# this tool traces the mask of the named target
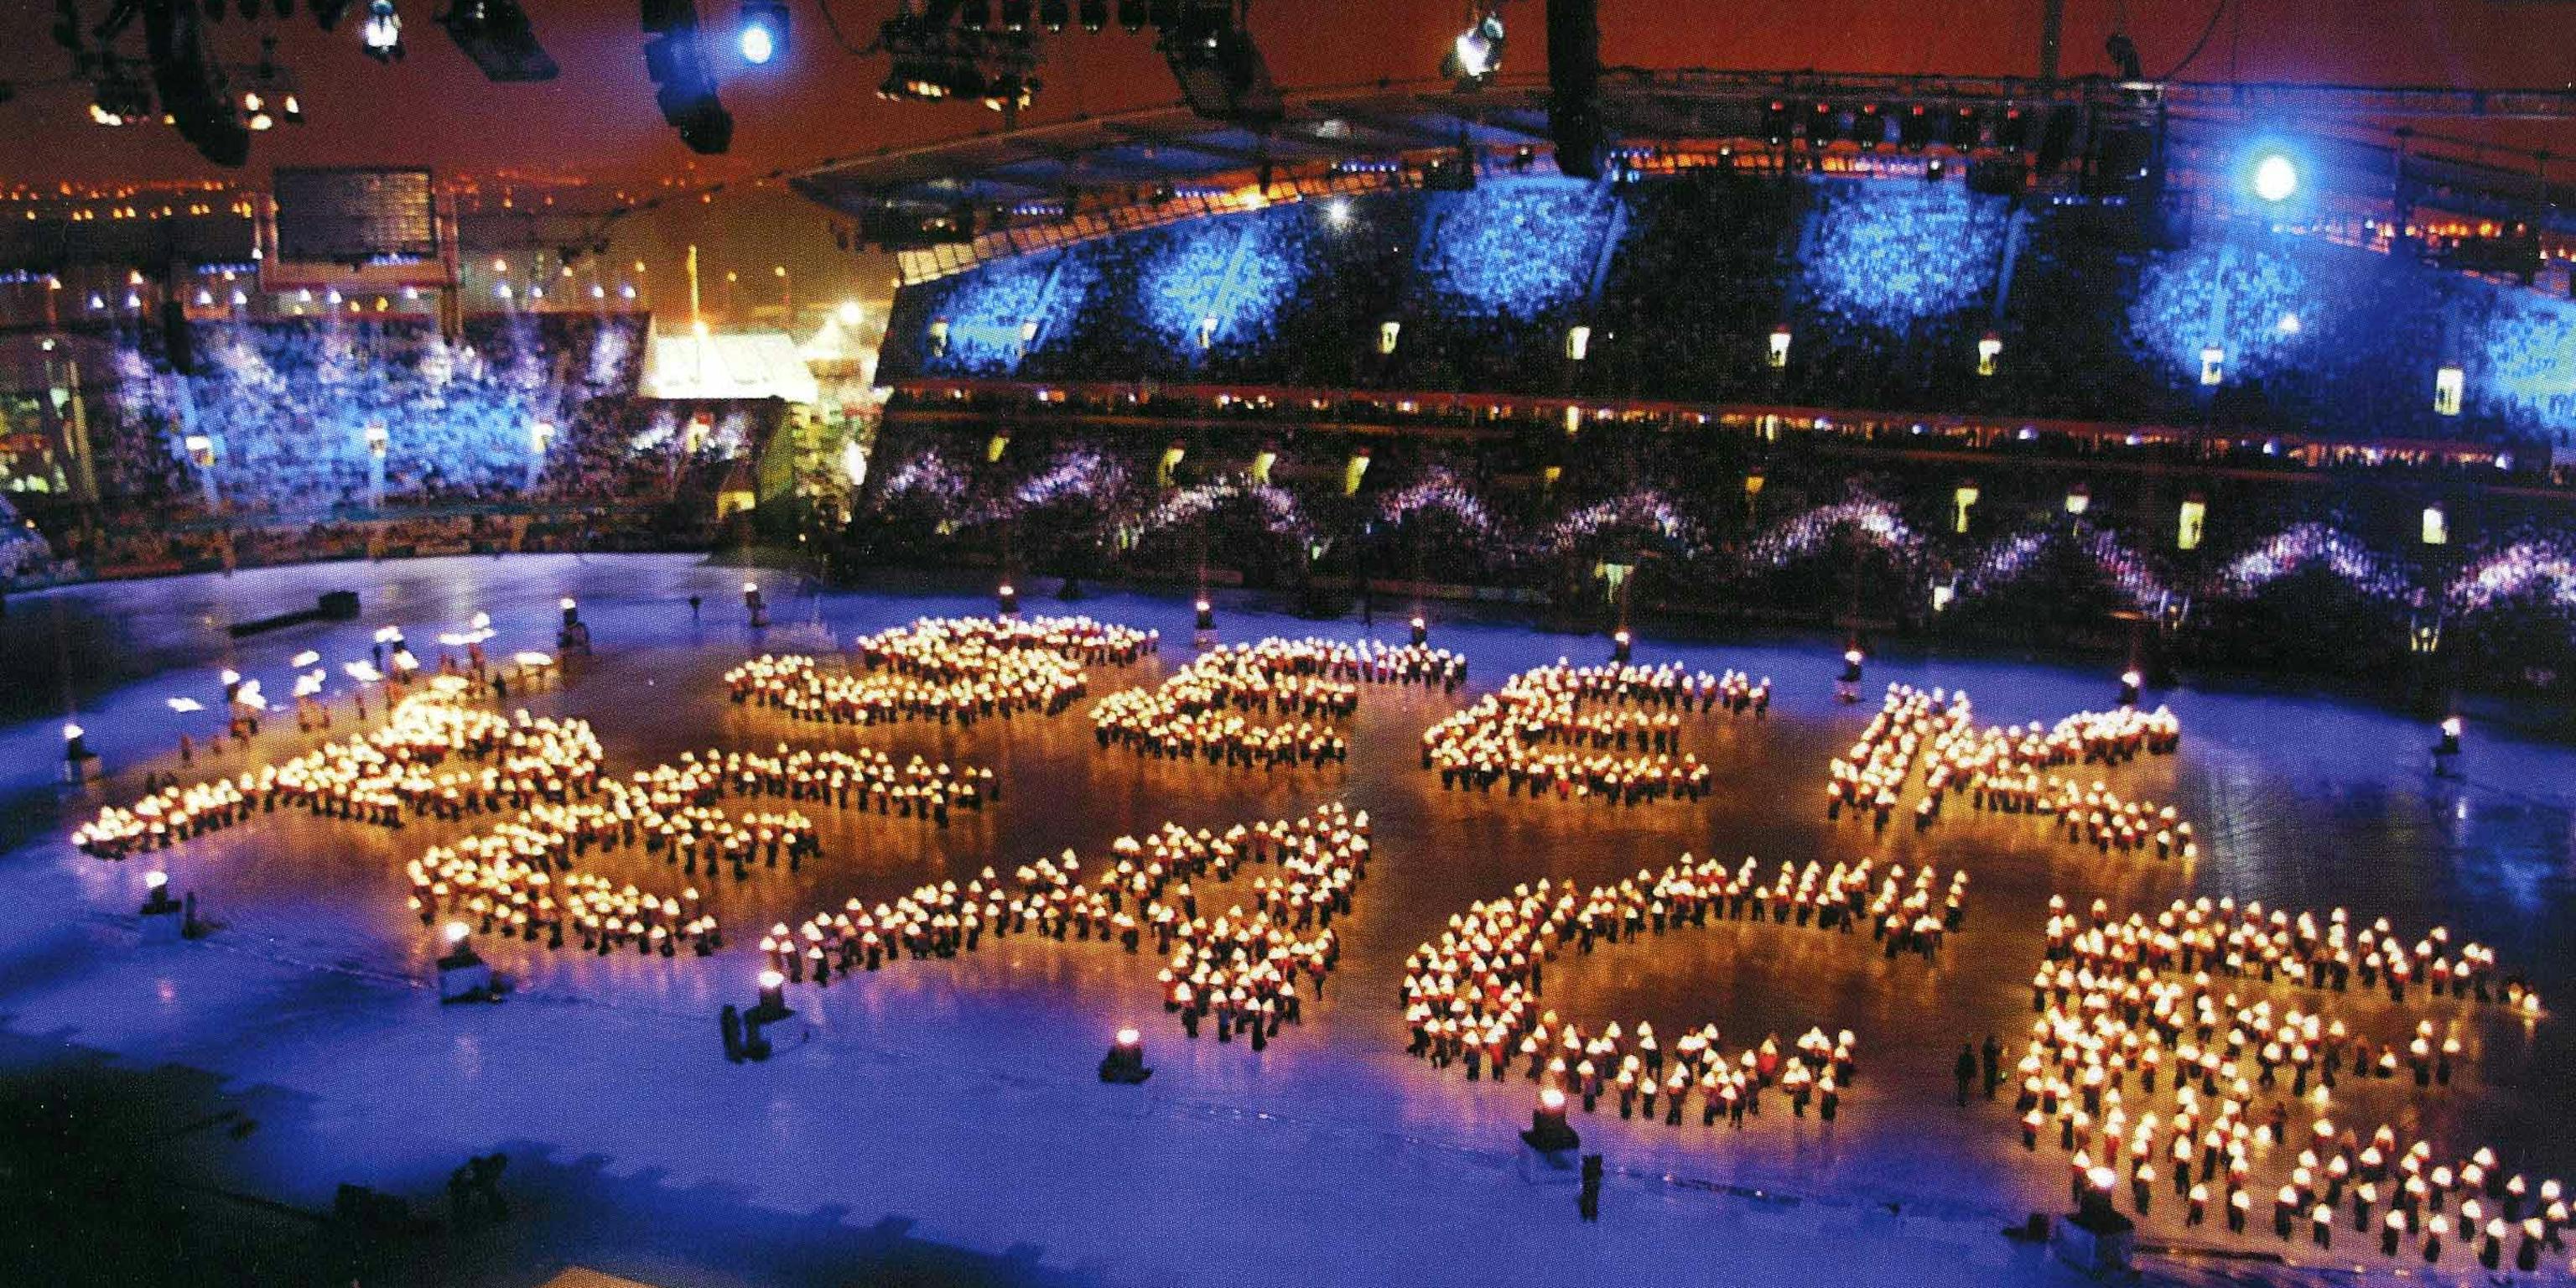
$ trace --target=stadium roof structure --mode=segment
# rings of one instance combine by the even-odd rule
[[[1914,105],[2079,109],[2085,130],[2163,120],[2179,163],[2231,156],[2255,135],[2290,140],[2310,161],[2325,189],[2385,201],[2402,154],[2405,175],[2418,190],[2447,195],[2478,217],[2510,216],[2576,233],[2576,166],[2552,176],[2549,154],[2448,136],[2431,127],[2453,120],[2576,122],[2576,88],[2500,90],[2275,83],[2125,82],[2100,77],[2057,80],[1799,72],[1613,69],[1602,79],[1602,108],[1613,150],[1762,145],[1765,109],[1776,99],[1800,117],[1818,103],[1878,105],[1889,114]],[[1445,80],[1291,91],[1283,119],[1266,131],[1200,117],[1178,103],[827,160],[789,179],[807,197],[864,223],[871,214],[1049,206],[1048,217],[1082,204],[1123,205],[1141,190],[1245,181],[1267,168],[1282,182],[1301,171],[1413,163],[1465,147],[1485,154],[1550,149],[1545,79],[1526,75],[1466,88]]]

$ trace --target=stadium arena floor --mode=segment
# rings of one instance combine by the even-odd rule
[[[516,991],[498,1007],[440,1007],[429,989],[431,939],[404,909],[403,860],[476,821],[389,831],[280,813],[143,861],[97,862],[64,839],[99,799],[56,798],[57,718],[0,731],[0,780],[18,836],[0,878],[0,1081],[93,1062],[165,1073],[176,1119],[237,1109],[258,1131],[174,1135],[167,1165],[201,1184],[320,1211],[351,1181],[436,1206],[447,1170],[469,1153],[509,1152],[510,1225],[443,1246],[410,1273],[536,1284],[571,1262],[650,1282],[773,1284],[858,1280],[1137,1284],[1514,1283],[1601,1276],[1699,1282],[1970,1284],[2055,1281],[2069,1273],[1996,1231],[2067,1203],[2064,1155],[2024,1152],[2009,1101],[1953,1107],[1950,1070],[1959,1046],[1994,1032],[2017,1057],[2051,893],[2124,911],[2203,894],[2372,917],[2486,943],[2552,1001],[2576,995],[2576,750],[2474,729],[2456,777],[2434,776],[2419,723],[2344,701],[2242,690],[2153,693],[2182,719],[2182,752],[2111,771],[2122,791],[2177,804],[2202,837],[2195,865],[2069,848],[2029,819],[1954,811],[1928,832],[1824,820],[1825,769],[1876,709],[1833,702],[1834,643],[1639,643],[1637,657],[1773,678],[1769,720],[1688,717],[1684,743],[1718,771],[1710,800],[1619,808],[1447,793],[1416,759],[1421,729],[1527,666],[1604,657],[1603,640],[1434,620],[1432,642],[1467,653],[1475,670],[1461,695],[1369,688],[1345,766],[1266,772],[1174,764],[1097,750],[1083,714],[874,730],[805,726],[724,701],[718,674],[757,651],[818,650],[920,616],[990,612],[988,598],[797,592],[790,576],[762,571],[777,624],[745,627],[738,570],[680,556],[538,557],[305,567],[13,596],[0,629],[112,636],[114,655],[68,659],[111,802],[176,764],[171,696],[206,693],[227,664],[285,691],[289,655],[314,648],[335,667],[390,622],[422,642],[488,611],[500,650],[551,647],[558,596],[579,598],[598,656],[512,706],[591,720],[617,773],[700,746],[865,745],[995,766],[1005,797],[941,833],[904,820],[819,812],[823,853],[796,875],[767,870],[714,896],[731,942],[713,960],[591,956],[508,942],[485,950]],[[1934,961],[1883,957],[1868,940],[1732,922],[1554,966],[1544,997],[1565,1016],[1722,1028],[1731,1046],[1820,1026],[1858,1035],[1860,1077],[1831,1125],[1773,1108],[1742,1133],[1577,1116],[1610,1171],[1600,1225],[1576,1223],[1573,1185],[1535,1167],[1515,1137],[1532,1105],[1526,1082],[1474,1082],[1408,1057],[1399,994],[1406,955],[1470,902],[1544,875],[1591,884],[1666,865],[1684,852],[1763,861],[1861,858],[1971,872],[1969,916]],[[793,992],[771,1062],[736,1067],[718,1049],[717,1006],[750,1001],[759,929],[810,910],[1106,844],[1121,833],[1291,816],[1334,798],[1371,813],[1377,841],[1329,986],[1265,1052],[1185,1038],[1160,1010],[1151,955],[1029,939]],[[2461,1079],[2435,1096],[2399,1082],[2353,1088],[2336,1113],[2469,1149],[2489,1143],[2534,1177],[2576,1172],[2567,1022],[2471,1014]],[[2107,674],[1989,660],[1871,661],[1866,682],[1966,687],[1985,721],[2047,720],[2112,703]],[[1029,612],[1073,611],[1163,631],[1162,658],[1092,673],[1091,698],[1165,673],[1188,657],[1190,606],[1178,599],[1104,593],[1069,607],[1032,592]],[[142,944],[131,913],[156,862],[222,926],[201,943]],[[2171,1203],[2146,1223],[2149,1242],[2279,1252],[2310,1270],[2393,1267],[2373,1254],[2182,1229]],[[296,607],[343,585],[363,596],[361,621],[292,628],[226,648],[220,622]],[[1321,624],[1223,605],[1219,634],[1404,638],[1402,615]],[[1155,1077],[1141,1089],[1102,1087],[1092,1067],[1115,1027],[1139,1024]],[[188,779],[305,745],[282,717],[248,749],[201,759]],[[663,866],[629,852],[597,862],[611,876]]]

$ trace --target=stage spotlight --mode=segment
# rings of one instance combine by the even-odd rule
[[[698,15],[693,0],[642,0],[642,25],[648,37],[644,51],[648,73],[656,86],[656,106],[690,149],[701,154],[722,154],[729,149],[734,123],[719,101],[701,34]]]
[[[537,42],[531,23],[518,0],[456,0],[437,20],[458,47],[492,82],[519,83],[551,80],[560,73],[558,66]]]
[[[737,41],[739,50],[745,62],[754,66],[765,66],[787,49],[790,19],[784,0],[742,0]]]
[[[366,54],[383,64],[402,59],[404,52],[401,40],[401,20],[391,0],[371,0],[368,16],[361,30],[362,42]]]
[[[1490,80],[1501,68],[1506,36],[1499,12],[1488,12],[1455,38],[1442,63],[1441,74],[1459,82],[1462,88],[1470,88]]]
[[[165,118],[208,162],[234,168],[247,162],[250,134],[236,111],[222,72],[206,44],[203,14],[194,0],[147,0],[142,9],[146,33],[146,49],[154,87]]]
[[[2300,185],[2300,176],[2297,165],[2286,155],[2275,150],[2259,154],[2253,165],[2250,181],[2254,194],[2266,202],[2278,204],[2295,195]]]

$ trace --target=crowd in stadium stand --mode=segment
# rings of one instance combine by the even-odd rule
[[[729,465],[766,441],[787,415],[778,402],[677,403],[640,397],[647,323],[643,315],[517,314],[471,315],[453,343],[426,317],[292,317],[196,324],[190,373],[175,370],[161,328],[126,324],[74,333],[105,356],[85,413],[100,503],[118,514],[77,554],[94,571],[132,573],[374,555],[701,545],[711,537],[711,491]],[[69,525],[65,453],[14,461],[13,484],[61,530]]]
[[[1490,178],[1472,192],[1405,192],[1306,201],[1197,220],[984,265],[905,290],[896,302],[883,371],[894,377],[964,375],[1050,380],[1207,379],[1398,390],[1566,394],[2240,426],[2278,433],[2559,443],[2576,423],[2576,305],[2535,291],[2211,212],[2180,246],[2159,244],[2133,210],[1978,195],[1959,180],[1709,174],[1587,185],[1559,179]],[[2436,408],[2442,369],[2460,370],[2460,407]],[[1991,370],[1980,373],[1980,343],[1992,337]],[[1578,359],[1567,332],[1589,327]]]
[[[1028,573],[1191,581],[1203,564],[1226,580],[1357,609],[1369,583],[1381,612],[1405,598],[1507,591],[1573,622],[1608,624],[1623,599],[1630,609],[1815,626],[1844,621],[2024,647],[2127,647],[2126,618],[2164,626],[2176,650],[2363,677],[2406,662],[2421,630],[2518,641],[2487,668],[2511,683],[2531,669],[2576,679],[2576,548],[2552,537],[2555,498],[2419,474],[2358,472],[2325,489],[2286,479],[2123,468],[2118,460],[1998,459],[1982,464],[1731,431],[1606,422],[1580,430],[1471,440],[1332,435],[1265,426],[1194,427],[1178,438],[1073,418],[1018,424],[997,460],[981,425],[910,424],[898,415],[879,442],[878,469],[888,491],[862,490],[849,536],[874,561],[945,567],[1009,564]],[[1033,484],[1061,473],[1066,459],[1130,481],[1086,510],[1082,530],[1031,523]],[[943,488],[891,491],[923,459],[942,463]],[[1154,482],[1162,457],[1181,449],[1168,484]]]
[[[2576,416],[2576,308],[2544,292],[2207,214],[2181,243],[2150,242],[2118,209],[1995,198],[1943,181],[1695,174],[1601,183],[1492,177],[1472,191],[1352,194],[1170,224],[989,263],[899,293],[880,374],[898,386],[834,556],[844,565],[1006,563],[1038,575],[1192,577],[1203,566],[1249,585],[1371,602],[1371,582],[1507,593],[1578,623],[1628,608],[1815,623],[1850,620],[2029,643],[2096,643],[2115,613],[2156,623],[2216,655],[2366,674],[2448,634],[2507,684],[2576,684],[2576,554],[2550,535],[2569,472],[2552,451]],[[198,323],[194,375],[176,374],[154,326],[96,328],[113,356],[89,414],[103,498],[133,516],[76,553],[84,571],[133,573],[348,556],[703,545],[712,538],[713,478],[775,428],[777,404],[679,405],[641,397],[642,317],[485,314],[451,344],[418,317]],[[902,382],[945,374],[1097,383],[1041,408],[1007,389],[960,399]],[[1711,410],[1619,411],[1619,399],[1700,400]],[[1293,399],[1221,395],[1231,381],[1296,387]],[[1542,409],[1506,407],[1518,393],[1583,401]],[[1341,421],[1432,431],[1345,436]],[[368,437],[384,425],[381,496]],[[1438,403],[1443,388],[1497,395]]]

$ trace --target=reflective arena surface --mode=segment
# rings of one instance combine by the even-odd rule
[[[763,652],[840,653],[854,638],[923,617],[991,614],[990,598],[804,590],[791,575],[757,570],[774,622],[747,626],[738,570],[683,556],[531,556],[316,566],[53,590],[8,600],[8,631],[69,641],[59,665],[106,778],[85,794],[59,790],[60,719],[27,719],[0,735],[12,844],[0,878],[0,1061],[22,1080],[113,1070],[147,1090],[173,1166],[206,1192],[324,1211],[347,1182],[434,1207],[457,1159],[505,1150],[514,1221],[475,1239],[434,1240],[369,1282],[538,1282],[570,1263],[663,1283],[1483,1284],[1589,1281],[1946,1284],[2072,1281],[2047,1249],[1996,1237],[2031,1213],[2069,1209],[2069,1157],[2054,1119],[2031,1149],[2013,1102],[2054,895],[2117,918],[2203,897],[2388,923],[2409,944],[2438,924],[2544,999],[2536,1010],[2229,979],[2218,990],[2323,1013],[2384,1044],[2426,1016],[2459,1045],[2442,1081],[2344,1078],[2325,1102],[2281,1084],[2250,1089],[2255,1111],[2432,1141],[2446,1162],[2491,1147],[2501,1174],[2576,1176],[2568,1077],[2576,751],[2473,725],[2453,766],[2437,774],[2425,725],[2366,703],[2245,689],[2148,690],[2180,723],[2178,754],[2063,771],[2175,809],[2197,837],[2194,859],[2065,843],[2043,819],[1949,805],[1933,825],[1826,819],[1828,764],[1849,753],[1890,683],[1969,692],[1979,722],[2022,725],[2115,706],[2112,674],[1999,660],[1869,658],[1858,704],[1836,702],[1836,640],[1637,640],[1635,661],[1770,679],[1768,716],[1684,713],[1679,741],[1714,772],[1706,798],[1619,805],[1449,791],[1420,763],[1422,730],[1533,666],[1605,661],[1604,639],[1430,619],[1430,640],[1472,663],[1462,690],[1364,685],[1344,763],[1266,770],[1152,759],[1095,744],[1086,710],[1111,692],[1156,683],[1192,657],[1190,603],[1119,592],[1058,604],[1052,581],[1025,589],[1025,607],[1160,631],[1160,656],[1090,669],[1086,696],[1060,715],[877,727],[804,723],[726,700],[723,672]],[[712,956],[596,954],[482,933],[473,942],[508,988],[499,1005],[439,1005],[436,936],[406,906],[405,863],[495,821],[415,819],[398,831],[284,810],[150,854],[106,863],[69,844],[74,825],[141,795],[143,775],[237,775],[353,730],[340,670],[391,624],[435,667],[435,636],[488,612],[494,654],[553,649],[559,597],[577,599],[596,651],[501,705],[590,722],[614,776],[698,750],[865,749],[995,769],[1002,797],[948,824],[811,806],[820,852],[800,865],[700,878],[726,941]],[[1727,863],[1858,863],[1967,874],[1964,914],[1931,954],[1888,951],[1870,935],[1729,918],[1550,961],[1541,1003],[1589,1032],[1612,1020],[1673,1036],[1714,1023],[1727,1051],[1849,1030],[1855,1066],[1831,1121],[1771,1096],[1742,1127],[1619,1113],[1615,1094],[1571,1122],[1606,1165],[1599,1224],[1574,1222],[1576,1179],[1519,1143],[1537,1094],[1520,1057],[1500,1082],[1408,1056],[1406,959],[1470,905],[1544,878],[1585,888],[1668,867],[1685,853]],[[959,955],[789,986],[766,1062],[726,1061],[717,1010],[753,1004],[769,926],[1075,851],[1091,872],[1120,835],[1295,817],[1335,800],[1369,816],[1374,852],[1336,933],[1339,967],[1265,1049],[1185,1035],[1165,1009],[1154,950],[1020,933]],[[2250,1231],[2192,1225],[2164,1180],[2140,1221],[2141,1265],[2156,1278],[2480,1277],[2466,1232],[2429,1272],[2412,1241],[2393,1259],[2338,1206],[2331,1247],[2271,1228],[2297,1139],[2256,1150]],[[1404,612],[1322,623],[1220,601],[1216,636],[1405,640]],[[154,867],[199,900],[205,938],[149,943],[136,912]],[[217,739],[220,668],[263,679],[281,706],[245,746]],[[228,642],[223,625],[357,589],[363,616]],[[282,708],[304,650],[332,669],[333,729],[301,735]],[[580,869],[656,891],[684,884],[662,855],[628,847],[582,858]],[[1954,1060],[1995,1034],[2004,1052],[2001,1096],[1954,1096]],[[1150,1082],[1105,1086],[1094,1063],[1122,1025],[1140,1029]],[[1202,906],[1243,899],[1256,868],[1197,889]],[[2552,1248],[2529,1279],[2564,1280],[2568,1252]]]

